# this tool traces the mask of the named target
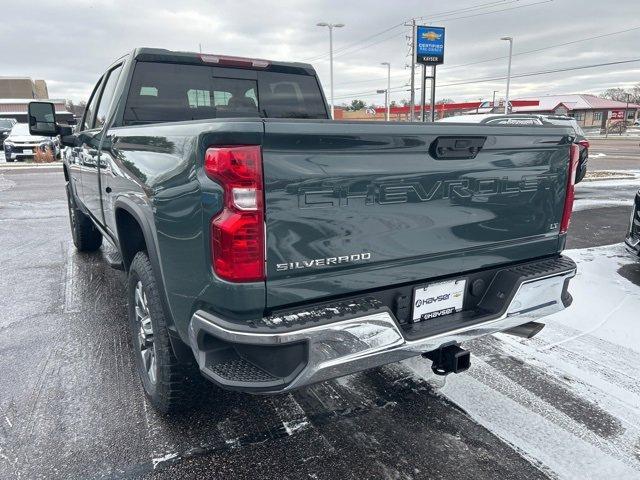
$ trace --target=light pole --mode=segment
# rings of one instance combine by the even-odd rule
[[[380,89],[376,90],[377,95],[378,94],[385,94],[385,120],[387,120],[388,119],[387,114],[388,116],[387,109],[387,96],[388,92],[387,89]]]
[[[390,120],[390,68],[391,66],[389,62],[382,62],[381,65],[383,65],[387,66],[388,73],[387,78],[387,86],[385,98],[385,109],[386,111],[385,120],[388,121]]]
[[[494,108],[495,109],[496,106],[495,102],[497,90],[494,90],[493,93],[493,98],[491,108],[492,113]]]
[[[512,56],[513,50],[513,37],[503,37],[500,39],[509,42],[509,58],[508,62],[507,81],[506,91],[505,108],[504,113],[507,114],[509,106],[509,93],[511,73]]]
[[[340,28],[345,26],[341,23],[336,24],[321,22],[316,24],[317,26],[324,27],[328,27],[329,31],[330,53],[330,85],[331,107],[331,118],[334,119],[334,102],[333,67],[333,28]]]

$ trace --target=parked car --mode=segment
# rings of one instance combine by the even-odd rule
[[[332,121],[316,72],[310,65],[140,48],[114,62],[96,84],[83,118],[75,131],[55,123],[53,104],[33,101],[28,108],[32,135],[60,134],[67,149],[63,165],[73,243],[79,251],[94,251],[107,242],[106,261],[127,273],[128,314],[138,370],[145,394],[160,412],[185,407],[192,366],[220,387],[253,393],[277,393],[423,354],[438,375],[467,370],[471,358],[459,342],[501,331],[530,338],[544,325],[535,321],[565,308],[573,302],[567,286],[577,270],[574,261],[561,255],[571,215],[578,155],[572,129],[541,126],[516,129],[502,126]]]
[[[449,117],[439,120],[439,122],[450,122],[479,123],[497,125],[517,125],[521,126],[528,125],[557,125],[571,128],[574,133],[574,142],[579,146],[580,152],[579,163],[576,176],[576,183],[581,182],[587,173],[588,155],[590,145],[582,129],[574,118],[566,116],[531,114],[502,114],[488,113],[486,114],[464,115]]]
[[[631,214],[629,229],[625,242],[630,251],[640,255],[640,189],[636,194]]]
[[[6,118],[0,118],[0,146],[3,146],[5,140],[10,133],[11,129],[15,123],[17,123],[14,119]]]
[[[7,162],[19,161],[28,158],[33,158],[39,148],[49,147],[54,152],[56,157],[60,156],[60,145],[58,139],[54,136],[34,135],[29,132],[29,125],[25,124],[17,123],[11,129],[9,134],[4,142],[4,148],[5,158]]]

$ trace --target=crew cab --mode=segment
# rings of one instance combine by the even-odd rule
[[[317,76],[311,65],[142,48],[115,61],[97,81],[83,118],[74,131],[57,123],[52,104],[32,101],[28,111],[32,134],[60,135],[66,148],[63,164],[73,242],[80,252],[103,248],[106,261],[127,273],[128,314],[137,365],[145,393],[156,408],[164,412],[184,407],[194,369],[223,388],[253,393],[278,393],[423,354],[438,374],[464,371],[470,364],[469,353],[460,346],[463,341],[501,331],[531,337],[543,326],[537,320],[570,306],[569,280],[577,273],[575,263],[562,255],[572,208],[578,153],[571,130],[563,127],[333,121]]]

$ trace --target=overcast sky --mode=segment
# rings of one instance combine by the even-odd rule
[[[288,61],[308,61],[316,67],[329,97],[328,30],[315,25],[321,21],[346,24],[344,28],[334,30],[334,73],[336,105],[357,98],[378,104],[384,104],[383,96],[375,94],[376,89],[386,88],[386,69],[379,62],[387,61],[392,63],[392,100],[408,99],[409,70],[404,67],[410,63],[408,40],[410,29],[401,25],[412,17],[421,17],[419,23],[446,27],[445,64],[438,68],[437,98],[452,98],[457,101],[490,99],[494,90],[504,95],[506,80],[477,81],[506,75],[508,44],[498,39],[506,35],[515,37],[512,75],[640,58],[640,0],[460,0],[444,2],[440,0],[282,1],[256,0],[135,0],[24,0],[2,2],[3,25],[0,31],[0,76],[28,76],[47,79],[51,98],[86,99],[98,77],[113,60],[137,46],[197,51],[201,43],[203,52],[256,57]],[[599,93],[610,87],[629,87],[640,82],[639,62],[512,79],[511,98],[547,94],[578,93]],[[546,48],[559,44],[578,41],[569,45]],[[625,33],[610,34],[635,28]]]

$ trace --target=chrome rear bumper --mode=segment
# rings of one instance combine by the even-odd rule
[[[273,393],[286,391],[324,380],[338,377],[401,360],[437,349],[443,345],[463,342],[537,320],[564,309],[563,294],[565,283],[576,274],[575,264],[572,269],[521,282],[507,307],[498,316],[455,328],[451,330],[417,339],[408,338],[390,310],[384,306],[374,312],[322,325],[282,332],[252,332],[245,329],[236,329],[229,323],[207,312],[197,311],[191,319],[189,330],[191,346],[203,374],[224,387],[260,393]],[[299,344],[306,346],[306,362],[293,369],[288,378],[258,375],[249,366],[237,363],[244,361],[241,357],[234,359],[232,369],[220,370],[211,355],[211,341],[207,344],[207,337],[222,340],[225,345],[274,347]]]

